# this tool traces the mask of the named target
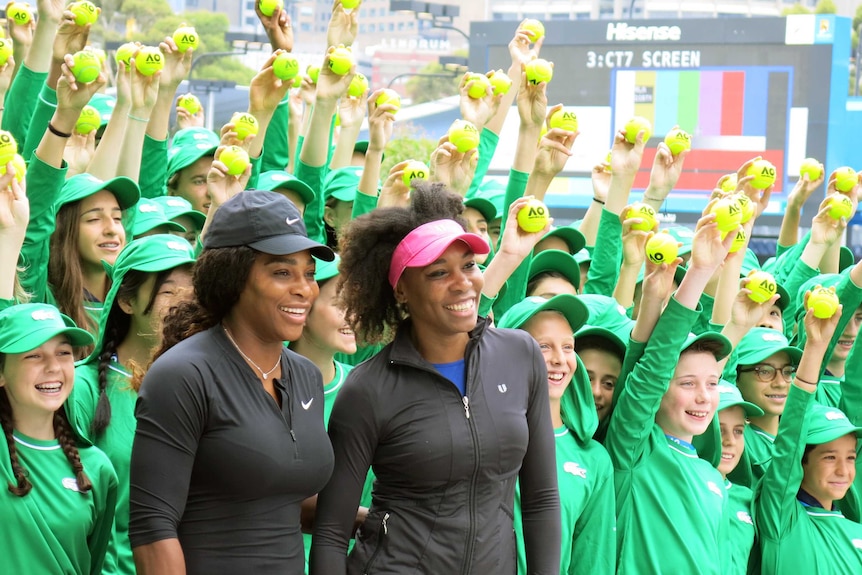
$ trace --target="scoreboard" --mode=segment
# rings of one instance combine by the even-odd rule
[[[546,39],[539,56],[554,63],[554,77],[548,87],[549,106],[560,102],[577,110],[581,134],[575,144],[574,155],[546,197],[550,205],[560,208],[585,208],[592,198],[589,170],[606,156],[615,132],[633,115],[646,116],[653,124],[654,134],[648,145],[634,188],[646,187],[657,144],[676,125],[692,134],[693,149],[687,157],[681,179],[664,209],[685,215],[681,221],[693,221],[720,176],[734,171],[745,161],[759,154],[777,166],[779,174],[775,191],[764,224],[775,223],[797,178],[802,160],[809,156],[822,160],[829,171],[844,164],[854,166],[853,140],[849,138],[847,95],[849,78],[850,20],[832,15],[803,15],[784,18],[737,18],[621,21],[546,21]],[[507,69],[511,61],[507,47],[517,23],[510,22],[476,22],[471,25],[470,70]],[[506,175],[517,140],[518,116],[515,107],[509,113],[490,174]],[[812,214],[822,197],[813,197],[805,211]]]

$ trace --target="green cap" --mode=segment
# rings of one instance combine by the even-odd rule
[[[132,228],[132,236],[139,236],[148,232],[160,226],[164,227],[169,231],[186,232],[185,228],[181,225],[170,220],[166,215],[161,205],[155,201],[145,198],[141,198],[135,207],[135,216]]]
[[[493,203],[487,199],[475,195],[474,197],[466,199],[464,202],[465,207],[469,207],[478,210],[485,219],[488,224],[496,218],[497,210]]]
[[[349,166],[330,171],[325,178],[323,185],[324,204],[330,198],[334,198],[340,201],[350,202],[354,201],[363,171],[362,167]]]
[[[218,136],[213,132],[204,128],[194,127],[181,130],[175,135],[168,153],[167,180],[177,172],[191,165],[204,156],[214,156],[220,142]]]
[[[553,237],[557,237],[563,240],[568,245],[570,254],[574,254],[579,252],[585,247],[586,243],[585,237],[583,235],[579,230],[569,226],[562,226],[560,227],[555,227],[544,236],[541,241]]]
[[[740,391],[737,387],[722,379],[718,385],[719,397],[719,405],[717,411],[720,411],[730,407],[737,406],[742,406],[747,417],[756,417],[764,415],[763,410],[759,407],[752,403],[745,401]]]
[[[181,216],[188,216],[193,222],[198,231],[202,229],[206,220],[206,215],[201,212],[194,210],[191,203],[184,198],[177,196],[159,196],[151,200],[161,205],[168,220],[172,220]]]
[[[592,256],[588,248],[584,247],[584,248],[576,252],[573,257],[578,264],[585,263],[590,263],[592,259]]]
[[[700,334],[689,333],[680,349],[680,354],[696,343],[703,341],[713,341],[719,343],[721,347],[715,359],[719,361],[729,355],[733,349],[732,344],[729,339],[720,333],[711,331],[707,331]]]
[[[327,261],[315,258],[315,262],[316,266],[314,279],[318,282],[324,281],[335,277],[340,273],[338,268],[340,261],[340,256],[337,253],[332,261]]]
[[[862,427],[854,426],[843,412],[836,408],[824,406],[816,403],[812,403],[805,415],[805,427],[807,431],[805,441],[806,445],[820,445],[834,440],[849,434],[854,434],[857,438],[862,437]]]
[[[0,353],[13,354],[28,352],[38,347],[54,337],[60,335],[67,335],[72,346],[86,346],[93,343],[93,336],[86,331],[77,327],[72,319],[60,313],[56,307],[48,304],[31,303],[15,305],[0,312]]]
[[[604,339],[613,345],[617,351],[621,361],[622,361],[627,350],[627,344],[618,334],[611,330],[603,327],[584,325],[575,333],[575,347],[576,351],[580,351],[579,341],[583,341],[584,338],[592,337]]]
[[[301,180],[283,170],[271,170],[260,174],[255,188],[268,191],[275,191],[282,188],[294,191],[298,194],[306,206],[312,202],[315,198],[315,194],[311,187]]]
[[[852,251],[846,246],[840,246],[839,261],[839,273],[855,264],[855,257]]]
[[[354,153],[359,153],[366,154],[370,143],[368,140],[357,140],[354,145]],[[385,159],[385,153],[381,155],[381,161]]]
[[[118,177],[105,181],[101,180],[90,174],[84,173],[72,176],[65,181],[55,202],[54,206],[56,211],[65,205],[88,197],[102,190],[108,190],[115,196],[122,211],[128,209],[136,204],[140,198],[140,191],[138,185],[132,180],[126,177]]]
[[[543,272],[552,271],[560,273],[574,285],[576,289],[580,289],[580,267],[571,254],[567,252],[552,249],[543,251],[533,257],[529,270],[528,277],[528,282],[536,276]]]
[[[493,204],[496,210],[496,216],[492,219],[499,219],[503,217],[505,204],[505,195],[506,187],[495,180],[487,180],[480,186],[479,191],[472,197],[480,197],[489,201]]]
[[[770,328],[754,327],[742,338],[737,347],[737,365],[742,366],[754,365],[779,352],[786,352],[789,356],[793,365],[797,365],[801,358],[802,352],[799,348],[790,346],[789,342],[783,334]]]
[[[604,328],[614,333],[617,338],[627,346],[635,322],[628,317],[626,309],[619,304],[614,298],[608,296],[596,294],[582,294],[577,297],[587,306],[589,313],[588,323],[592,327]]]
[[[112,96],[99,93],[95,93],[88,104],[96,109],[100,115],[101,121],[100,126],[106,126],[111,117],[116,104],[116,99]]]
[[[573,334],[587,321],[588,311],[586,307],[577,297],[570,294],[560,294],[549,299],[536,296],[528,297],[511,307],[500,319],[497,323],[498,328],[509,328],[516,329],[520,328],[537,313],[545,311],[556,311],[562,313],[570,325]]]

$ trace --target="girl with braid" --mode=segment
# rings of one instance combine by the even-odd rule
[[[119,486],[114,534],[106,559],[106,572],[135,575],[135,567],[128,535],[129,507],[129,467],[136,423],[134,409],[141,377],[132,377],[148,364],[152,353],[160,343],[162,319],[169,309],[185,294],[191,294],[191,267],[194,261],[193,247],[184,239],[173,235],[161,234],[134,240],[122,251],[108,274],[113,286],[106,297],[96,346],[90,357],[76,368],[77,385],[72,395],[72,421],[76,428],[107,454],[118,474]]]
[[[98,448],[89,446],[77,437],[67,419],[64,405],[74,385],[74,355],[76,348],[93,344],[93,337],[50,304],[20,304],[0,311],[0,420],[3,432],[0,442],[0,480],[8,486],[0,491],[0,516],[5,527],[0,543],[0,573],[42,575],[58,573],[84,575],[101,573],[113,523],[117,492],[117,478],[109,460]]]

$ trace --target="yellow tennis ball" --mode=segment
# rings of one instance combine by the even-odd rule
[[[477,99],[483,98],[486,94],[486,88],[492,85],[488,77],[483,74],[475,73],[470,73],[467,78],[466,83],[474,82],[473,83],[468,90],[468,95],[470,98]]]
[[[331,71],[336,74],[343,76],[349,72],[354,63],[354,60],[352,52],[349,48],[342,47],[338,47],[329,54],[328,64]]]
[[[716,215],[715,220],[719,231],[725,233],[734,230],[740,225],[742,218],[742,209],[734,196],[728,196],[716,201],[710,211]]]
[[[625,137],[628,142],[633,144],[636,143],[637,134],[642,131],[644,132],[644,136],[643,141],[646,143],[650,138],[652,134],[652,126],[649,120],[640,116],[634,116],[624,125]]]
[[[82,110],[76,123],[75,127],[77,134],[86,135],[100,127],[101,123],[101,117],[97,109],[87,104]]]
[[[774,278],[770,273],[760,270],[752,270],[748,275],[745,287],[752,292],[748,296],[751,300],[757,303],[763,303],[771,299],[775,294],[777,290],[777,285]]]
[[[458,152],[465,153],[478,147],[479,141],[479,132],[475,125],[468,121],[458,119],[453,122],[448,131],[448,137],[450,142],[455,145]]]
[[[605,172],[610,173],[612,173],[611,164],[612,155],[612,151],[608,151],[608,152],[605,158],[605,162],[607,165],[606,169],[605,167]]]
[[[177,46],[179,52],[184,53],[189,49],[197,50],[199,43],[199,38],[194,27],[188,26],[182,26],[173,33],[173,39]]]
[[[664,140],[674,157],[683,151],[691,149],[691,136],[685,131],[679,128],[673,128],[666,136]]]
[[[242,148],[238,146],[227,146],[222,152],[218,159],[227,167],[227,174],[235,176],[243,173],[250,164],[250,159],[248,153]]]
[[[250,135],[257,135],[259,128],[259,124],[256,118],[252,115],[248,113],[236,112],[231,118],[231,122],[235,125],[234,130],[237,134],[237,138],[241,141],[246,139]]]
[[[283,0],[260,0],[259,3],[260,12],[265,16],[272,16],[277,9],[283,9]]]
[[[493,92],[493,95],[504,95],[510,90],[513,83],[511,78],[502,70],[490,71],[489,80],[491,84]]]
[[[0,165],[4,165],[11,161],[18,151],[18,146],[16,141],[12,135],[8,131],[0,130]]]
[[[181,96],[178,100],[177,105],[183,108],[191,114],[194,115],[198,113],[202,108],[201,101],[194,95],[189,93]]]
[[[397,107],[399,110],[401,106],[401,101],[400,97],[398,93],[391,89],[384,89],[381,93],[376,100],[376,105],[379,106],[386,104],[389,104]]]
[[[740,223],[743,224],[747,223],[756,214],[756,209],[754,205],[746,194],[742,192],[732,194],[732,198],[734,198],[739,205],[742,211],[742,215]]]
[[[277,78],[283,81],[292,81],[299,75],[299,61],[290,52],[280,52],[276,57],[272,63],[273,73]]]
[[[800,166],[800,178],[807,174],[810,181],[814,181],[821,177],[822,173],[821,163],[816,158],[805,158]]]
[[[21,182],[25,179],[27,170],[26,162],[22,156],[18,154],[15,154],[10,161],[12,163],[15,175],[15,179],[19,182]],[[0,176],[6,175],[6,163],[0,165]]]
[[[718,187],[724,192],[730,194],[735,192],[738,184],[738,177],[736,173],[732,173],[721,177],[718,183]]]
[[[71,70],[77,81],[86,84],[92,82],[97,79],[101,71],[101,65],[96,55],[89,51],[79,51],[73,55],[73,65]]]
[[[32,19],[32,14],[28,5],[20,2],[12,2],[6,9],[6,18],[18,25],[27,25]]]
[[[552,114],[548,121],[550,128],[558,128],[575,133],[578,129],[578,120],[576,112],[572,109],[563,107]]]
[[[742,249],[746,244],[746,236],[744,230],[741,228],[739,228],[730,246],[729,253],[735,253]],[[726,236],[722,233],[721,240],[722,238],[722,242]]]
[[[772,185],[776,179],[776,167],[767,160],[756,160],[748,169],[746,175],[755,177],[751,182],[751,186],[756,189],[765,189]]]
[[[115,52],[115,58],[118,63],[123,62],[128,69],[130,65],[130,61],[140,49],[139,45],[133,42],[129,42],[121,45]]]
[[[302,76],[298,74],[293,80],[293,82],[291,87],[294,88],[300,88],[302,84]]]
[[[654,209],[649,205],[641,202],[637,202],[632,204],[626,214],[624,219],[640,218],[643,222],[631,225],[631,230],[650,231],[654,229],[657,224],[656,213]]]
[[[853,204],[851,199],[847,195],[837,192],[830,195],[828,207],[829,205],[828,215],[835,220],[843,218],[849,220],[853,212]]]
[[[550,82],[553,76],[553,66],[547,60],[541,59],[535,59],[525,64],[525,70],[527,81],[531,84],[536,85],[543,82]]]
[[[164,59],[163,55],[159,49],[154,47],[142,47],[134,57],[136,69],[144,76],[151,76],[156,72],[163,69],[164,65]]]
[[[95,24],[98,19],[100,9],[96,7],[93,3],[86,0],[80,0],[69,5],[68,9],[75,15],[75,23],[79,26],[83,26],[89,24]]]
[[[676,239],[668,233],[664,231],[654,235],[647,243],[645,247],[646,257],[653,263],[659,265],[664,263],[671,264],[675,261],[678,255],[678,247]]]
[[[361,0],[341,0],[341,2],[342,6],[346,9],[351,10],[355,8],[359,5],[360,1]]]
[[[835,188],[840,192],[850,192],[856,185],[858,180],[856,171],[849,167],[846,166],[838,168],[834,173],[835,177]]]
[[[827,319],[833,316],[837,312],[840,302],[834,287],[825,288],[821,286],[817,286],[811,292],[807,300],[806,309],[813,309],[813,315],[819,319]]]
[[[13,54],[13,50],[12,39],[0,38],[0,67],[6,64],[8,60]]]
[[[318,66],[309,65],[306,70],[306,74],[310,79],[313,84],[316,84],[318,80],[320,71],[320,67]]]
[[[548,209],[544,203],[536,199],[532,199],[517,212],[517,224],[524,232],[533,233],[543,230],[547,226],[549,219],[549,213]]]
[[[402,179],[405,185],[409,187],[414,179],[423,180],[427,180],[429,175],[429,168],[422,162],[414,160],[410,160],[404,169]]]
[[[348,96],[356,98],[362,97],[369,89],[369,84],[366,76],[360,73],[356,73],[351,81],[350,85],[348,87]]]
[[[531,43],[534,43],[545,35],[545,27],[541,21],[534,19],[526,19],[520,24],[519,30],[525,32],[530,39]]]

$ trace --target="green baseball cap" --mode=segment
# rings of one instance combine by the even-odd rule
[[[271,191],[275,191],[281,188],[295,191],[306,205],[310,204],[315,198],[315,194],[311,187],[301,180],[289,173],[283,170],[271,170],[260,174],[256,187],[256,189]]]
[[[580,289],[580,267],[571,254],[567,252],[552,249],[543,251],[533,257],[529,270],[528,277],[528,282],[541,273],[549,271],[554,271],[561,274],[574,285],[576,289]]]
[[[617,349],[621,362],[624,357],[627,350],[627,340],[624,341],[619,334],[609,329],[602,327],[588,325],[584,324],[575,334],[575,347],[576,351],[580,351],[578,340],[583,341],[584,338],[592,337],[604,339],[613,345]]]
[[[754,327],[742,338],[737,347],[737,365],[742,366],[754,365],[763,361],[774,354],[781,352],[787,353],[790,357],[792,364],[797,365],[802,357],[802,350],[792,346],[783,334],[770,328]]]
[[[680,349],[680,354],[696,343],[704,341],[711,341],[719,343],[721,347],[715,359],[719,361],[731,354],[733,346],[729,339],[720,333],[711,331],[707,331],[700,334],[689,333],[685,341]]]
[[[135,206],[135,215],[131,233],[133,237],[144,234],[158,227],[162,226],[171,231],[186,232],[185,228],[181,225],[170,220],[166,215],[161,205],[155,201],[145,198],[141,198]]]
[[[577,297],[587,306],[589,313],[588,322],[590,326],[606,329],[614,333],[617,338],[627,346],[635,322],[628,317],[626,309],[613,298],[608,296],[597,294],[582,294]]]
[[[583,263],[591,263],[592,257],[591,253],[588,248],[584,247],[584,248],[576,252],[573,256],[575,260],[579,265]]]
[[[841,272],[855,264],[855,257],[852,251],[846,246],[840,246],[839,261],[839,272]]]
[[[332,261],[327,261],[315,258],[315,262],[316,266],[314,279],[318,282],[324,281],[335,277],[340,273],[338,268],[340,261],[340,256],[337,253]]]
[[[816,403],[812,403],[805,415],[805,427],[807,431],[805,441],[806,445],[817,445],[824,444],[849,434],[854,434],[857,438],[862,437],[862,427],[854,426],[843,412],[836,408],[824,406]]]
[[[759,407],[752,403],[745,401],[739,389],[734,385],[721,378],[718,386],[719,396],[719,403],[717,411],[720,411],[730,407],[737,406],[742,406],[747,417],[756,417],[764,415],[763,410]]]
[[[543,236],[541,241],[553,237],[557,237],[563,240],[568,245],[570,254],[574,254],[579,252],[585,248],[586,242],[585,238],[579,230],[569,226],[563,226],[559,227],[556,227]]]
[[[118,177],[104,181],[90,174],[84,173],[72,176],[65,181],[55,202],[54,206],[56,211],[65,205],[81,200],[103,190],[108,190],[115,196],[122,211],[128,209],[135,205],[140,199],[140,191],[137,183],[126,177]]]
[[[496,218],[497,210],[492,202],[485,198],[476,196],[466,199],[464,202],[465,207],[469,207],[477,210],[485,219],[488,224]]]
[[[516,329],[520,328],[530,319],[538,313],[545,311],[556,311],[562,313],[570,325],[573,334],[585,323],[589,315],[586,307],[577,297],[570,294],[560,294],[549,299],[536,296],[528,297],[511,307],[497,322],[497,327]]]
[[[106,126],[111,117],[116,104],[116,99],[112,96],[100,93],[95,93],[88,104],[96,109],[100,115],[101,121],[100,126]]]
[[[359,153],[366,154],[370,143],[368,140],[357,140],[354,145],[354,153]],[[385,152],[381,156],[382,160],[385,160]]]
[[[323,189],[324,203],[330,198],[334,198],[340,201],[350,202],[354,201],[363,171],[362,167],[349,166],[330,171],[325,178],[323,185]]]
[[[172,220],[181,216],[188,216],[193,222],[197,230],[202,230],[206,220],[206,215],[201,212],[194,210],[191,203],[184,198],[177,196],[159,196],[151,200],[161,205],[168,220]]]
[[[170,179],[175,173],[191,165],[204,156],[214,156],[220,142],[218,136],[213,132],[204,128],[194,127],[181,130],[175,135],[168,153],[168,164],[166,178]]]
[[[58,309],[51,304],[31,303],[12,306],[0,312],[0,353],[13,354],[28,352],[38,347],[54,337],[60,335],[66,335],[73,346],[86,346],[93,343],[93,336],[85,330],[78,328],[72,319],[60,313]]]

